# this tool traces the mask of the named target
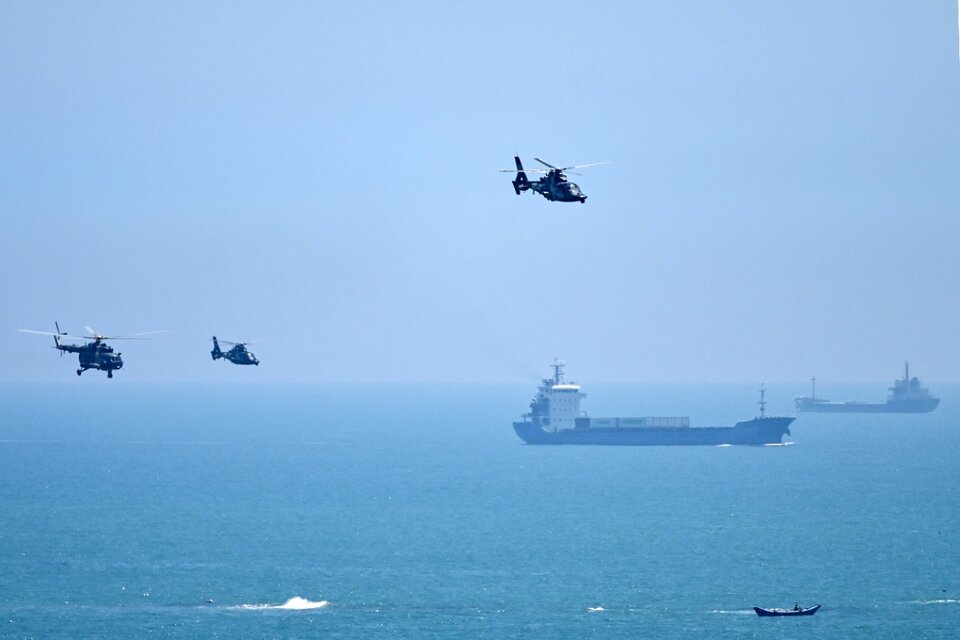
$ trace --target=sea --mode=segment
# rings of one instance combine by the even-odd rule
[[[725,638],[802,639],[957,638],[960,623],[960,386],[930,384],[942,406],[927,415],[800,415],[782,445],[758,447],[525,446],[510,426],[525,411],[537,385],[454,385],[160,385],[91,377],[60,384],[10,384],[0,387],[0,638],[465,638]],[[679,385],[589,384],[583,408],[597,416],[687,415],[694,426],[722,426],[758,415],[757,385]],[[767,415],[792,414],[792,397],[806,394],[805,385],[767,385]],[[789,607],[823,605],[812,618],[758,618],[751,607]],[[834,399],[883,400],[885,387],[851,385],[831,391]]]

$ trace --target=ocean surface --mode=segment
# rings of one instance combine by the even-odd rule
[[[86,379],[55,385],[0,386],[0,638],[790,638],[952,638],[960,627],[960,388],[930,383],[943,403],[928,415],[801,415],[783,447],[540,447],[521,444],[510,425],[525,409],[537,385],[178,386]],[[756,386],[589,385],[584,408],[594,415],[689,415],[695,426],[725,425],[757,415]],[[790,607],[796,602],[824,607],[812,618],[759,619],[751,606]],[[787,413],[805,385],[770,385],[768,414]],[[883,400],[883,386],[831,389],[833,399]]]

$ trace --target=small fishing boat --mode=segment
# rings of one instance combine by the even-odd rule
[[[758,616],[765,617],[794,616],[806,616],[815,614],[822,606],[818,604],[813,606],[804,608],[797,605],[791,609],[786,609],[774,608],[770,609],[759,607],[752,607]]]

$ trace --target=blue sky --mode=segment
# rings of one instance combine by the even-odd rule
[[[565,358],[582,381],[727,382],[829,380],[890,382],[908,357],[917,373],[930,381],[960,380],[958,206],[960,73],[956,5],[949,2],[746,2],[432,3],[28,3],[6,7],[0,18],[0,274],[5,294],[2,380],[69,381],[74,365],[56,357],[43,338],[16,333],[18,328],[81,330],[87,324],[106,334],[170,328],[169,336],[121,346],[127,366],[114,381],[528,381],[544,374],[555,355]],[[514,154],[564,164],[611,161],[574,178],[590,197],[585,205],[550,203],[532,194],[515,197],[506,173]],[[208,338],[255,340],[262,366],[252,371],[210,361]]]

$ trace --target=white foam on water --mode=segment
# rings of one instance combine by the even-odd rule
[[[605,608],[601,606],[596,606],[598,607],[588,607],[586,610],[591,613],[604,612]]]
[[[722,614],[745,615],[756,615],[755,611],[751,610],[712,610],[711,613]]]
[[[305,610],[322,608],[328,605],[328,601],[322,600],[314,602],[297,596],[290,599],[286,602],[278,607],[279,609],[294,610]]]
[[[235,610],[287,610],[294,611],[311,610],[323,608],[329,605],[327,600],[313,601],[297,596],[289,599],[282,604],[244,604],[237,607],[229,607]]]
[[[911,601],[911,604],[929,605],[944,604],[960,604],[960,599],[947,598],[945,599],[919,600]]]

